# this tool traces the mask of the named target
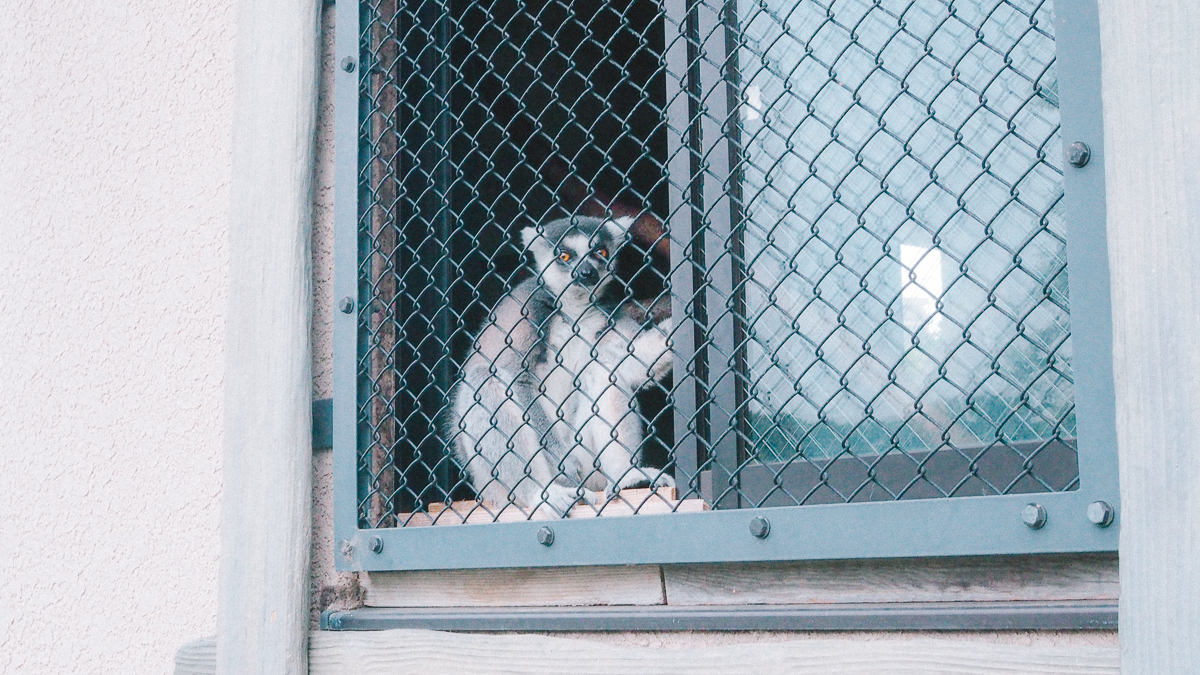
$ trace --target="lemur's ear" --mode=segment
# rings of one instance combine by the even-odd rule
[[[623,239],[629,236],[629,231],[636,219],[628,216],[623,216],[606,221],[605,226],[611,235],[616,239]]]
[[[523,245],[526,250],[532,250],[533,244],[539,236],[536,226],[529,226],[522,229],[520,233]]]

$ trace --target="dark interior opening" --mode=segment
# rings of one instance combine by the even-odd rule
[[[414,2],[394,4],[395,20],[377,17],[390,34],[375,37],[382,50],[394,49],[395,63],[381,68],[395,90],[395,113],[375,116],[394,133],[394,164],[383,169],[396,175],[396,204],[390,206],[395,234],[395,366],[399,373],[394,387],[396,428],[390,442],[393,466],[380,468],[393,495],[387,511],[414,511],[432,502],[474,497],[437,429],[445,403],[474,335],[497,299],[527,274],[516,233],[523,227],[601,204],[667,215],[664,47],[663,14],[655,0],[605,2],[567,1]],[[619,269],[633,296],[653,297],[663,290],[669,261],[649,246],[630,245],[620,254]],[[640,396],[642,414],[651,422],[642,456],[646,465],[665,466],[673,426],[665,389],[653,388]]]

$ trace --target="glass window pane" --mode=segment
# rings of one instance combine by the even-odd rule
[[[1075,436],[1061,157],[1051,3],[987,0],[842,1],[738,0],[741,167],[745,290],[747,447],[758,461],[801,463],[853,456],[910,455],[914,477],[931,453],[956,453],[973,466],[987,453],[1018,453],[1018,469],[1050,439],[1069,441]],[[982,493],[1066,488],[1019,471],[974,489]],[[969,471],[959,482],[935,486],[940,494],[962,494],[966,483],[980,480]]]

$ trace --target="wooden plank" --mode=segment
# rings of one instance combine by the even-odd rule
[[[1119,512],[1122,597],[1120,607],[1122,672],[1131,675],[1196,672],[1200,669],[1200,579],[1195,570],[1200,551],[1200,339],[1200,162],[1200,76],[1200,4],[1192,0],[1135,0],[1099,3],[1102,49],[1105,155],[1101,157],[1107,179],[1108,237],[1112,295],[1113,353],[1121,503]]]
[[[313,632],[310,641],[311,675],[443,675],[447,673],[493,673],[609,675],[615,672],[633,672],[645,675],[763,675],[899,674],[903,675],[1115,675],[1119,672],[1117,648],[1104,646],[1037,646],[944,640],[882,639],[816,639],[678,649],[625,646],[583,640],[519,634],[471,634],[413,630],[395,630],[359,633]]]
[[[424,571],[373,573],[369,575],[366,604],[375,607],[447,607],[641,605],[659,605],[665,602],[659,566],[633,566]]]
[[[667,601],[672,605],[790,604],[817,603],[914,602],[1032,600],[1085,600],[1118,598],[1118,571],[1116,557],[1109,554],[1059,555],[802,562],[677,565],[663,566]]]
[[[216,658],[219,672],[285,675],[306,672],[312,496],[311,433],[312,358],[310,345],[312,304],[311,236],[318,70],[320,3],[315,0],[238,0],[237,5],[233,139],[228,250],[228,305],[225,319],[224,422],[225,447],[222,460],[221,553],[218,593]]]
[[[674,513],[693,513],[710,509],[708,503],[698,498],[678,500],[675,488],[625,489],[611,501],[605,502],[603,492],[594,492],[596,504],[580,503],[573,507],[568,514],[569,518],[612,517]],[[544,508],[529,513],[513,504],[499,505],[487,502],[468,501],[449,504],[438,502],[430,503],[424,512],[398,514],[398,522],[407,527],[414,527],[513,522],[529,520],[559,520],[558,514]]]

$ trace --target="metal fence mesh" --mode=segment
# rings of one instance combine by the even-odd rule
[[[359,521],[369,527],[674,511],[1071,490],[1078,487],[1057,90],[1051,3],[995,0],[654,2],[366,0],[362,5],[360,102]],[[542,244],[575,278],[590,264],[603,278],[582,295],[555,285],[529,255]],[[620,221],[619,247],[562,238],[560,228],[614,230],[587,217]],[[606,317],[594,326],[572,309],[584,304]],[[518,429],[503,420],[509,408],[518,410]],[[666,339],[658,355],[640,348]]]

